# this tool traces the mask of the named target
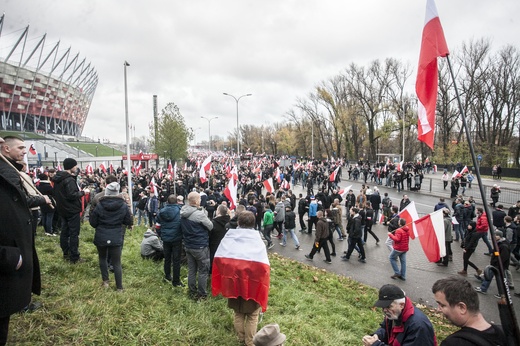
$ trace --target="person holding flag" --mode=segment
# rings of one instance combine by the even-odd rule
[[[390,262],[394,271],[394,275],[391,276],[392,279],[400,279],[404,281],[406,280],[406,254],[409,249],[409,228],[406,224],[406,220],[402,218],[398,220],[400,228],[399,228],[393,232],[388,232],[388,237],[392,239],[393,243],[393,249],[389,256]],[[397,264],[397,259],[398,257],[401,264],[400,270]]]

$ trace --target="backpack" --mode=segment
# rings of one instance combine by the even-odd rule
[[[392,206],[392,202],[390,198],[389,197],[385,197],[384,199],[383,197],[382,203],[384,208],[390,208]]]

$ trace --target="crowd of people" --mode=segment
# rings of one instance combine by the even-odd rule
[[[387,193],[381,194],[378,185],[404,190],[404,181],[409,191],[420,190],[424,173],[433,169],[431,164],[356,163],[311,161],[294,163],[282,168],[273,156],[243,163],[238,167],[222,157],[213,160],[203,179],[199,176],[200,158],[191,158],[181,170],[138,168],[132,176],[132,186],[128,188],[126,171],[121,168],[107,172],[97,169],[89,174],[77,168],[77,162],[71,158],[63,160],[63,170],[43,169],[24,180],[17,177],[25,174],[23,164],[24,142],[16,137],[6,137],[2,147],[4,161],[0,161],[1,203],[14,204],[17,213],[2,213],[2,231],[0,285],[2,296],[0,300],[1,344],[6,342],[10,314],[30,306],[32,292],[39,294],[39,267],[34,245],[36,226],[40,219],[46,236],[59,235],[63,259],[73,264],[83,263],[78,242],[81,222],[86,218],[95,229],[94,244],[98,251],[102,288],[110,287],[109,271],[114,271],[116,290],[124,291],[121,258],[126,229],[144,223],[147,227],[141,246],[141,257],[163,262],[164,279],[178,289],[184,287],[180,273],[183,260],[187,263],[188,276],[187,283],[189,296],[199,302],[208,298],[208,280],[218,247],[231,229],[255,231],[266,252],[272,249],[276,238],[282,247],[292,244],[296,251],[303,250],[299,237],[314,234],[313,246],[305,257],[312,261],[317,253],[323,251],[326,263],[330,264],[337,254],[335,240],[348,242],[342,261],[349,261],[356,250],[360,262],[367,263],[365,248],[369,234],[378,245],[380,240],[372,230],[373,225],[380,223],[388,227],[387,247],[394,280],[406,281],[406,255],[409,249],[410,228],[400,214],[411,202],[406,193],[399,204],[394,206]],[[503,340],[501,331],[483,320],[478,308],[478,293],[485,293],[491,281],[469,260],[480,238],[487,244],[492,267],[498,259],[487,237],[488,229],[486,214],[471,199],[458,194],[450,207],[442,198],[434,210],[443,209],[447,249],[452,248],[452,231],[464,247],[463,268],[458,274],[466,276],[468,266],[473,267],[482,285],[468,290],[469,281],[453,278],[437,281],[432,288],[440,309],[454,324],[464,328],[443,342],[447,345],[470,336]],[[437,344],[431,323],[395,284],[381,287],[375,306],[383,309],[385,319],[375,334],[364,336],[363,345],[414,344],[410,340],[423,340],[421,344]],[[508,273],[508,284],[512,289],[513,283],[508,267],[510,260],[520,269],[520,245],[517,240],[520,229],[520,201],[505,214],[502,205],[494,203],[493,220],[502,262]],[[260,340],[272,339],[282,344],[285,338],[277,325],[268,325],[256,333],[260,301],[235,299],[228,304],[235,311],[235,329],[240,340],[248,345],[263,345]],[[348,172],[348,178],[354,181],[362,179],[364,183],[359,192],[341,190],[338,185],[343,171]],[[236,181],[237,196],[230,196],[226,191],[230,180]],[[437,264],[446,267],[453,258],[449,251]],[[299,184],[308,192],[297,197],[291,188]],[[474,319],[475,325],[462,324],[462,318]],[[451,293],[453,287],[464,292],[464,296]],[[274,186],[265,185],[270,179]]]

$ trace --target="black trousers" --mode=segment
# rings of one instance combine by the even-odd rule
[[[358,245],[360,254],[361,255],[361,259],[365,259],[366,258],[365,255],[362,238],[355,238],[351,237],[350,239],[349,246],[347,251],[346,258],[349,259],[356,246],[357,245]]]
[[[63,252],[64,256],[69,256],[69,260],[72,262],[78,261],[80,257],[79,246],[79,237],[81,220],[80,219],[80,215],[79,213],[69,217],[62,217],[62,231],[60,235],[60,245]]]
[[[0,346],[6,345],[8,336],[8,332],[9,326],[10,316],[6,316],[8,317],[0,317]]]
[[[304,217],[305,213],[301,213],[297,214],[299,215],[299,220],[300,226],[302,230],[305,230],[306,228],[304,220]]]
[[[323,248],[325,256],[327,261],[331,261],[330,253],[329,248],[327,242],[328,241],[327,238],[321,238],[317,247],[314,243],[312,249],[309,255],[310,258],[312,259],[316,253],[319,249]]]

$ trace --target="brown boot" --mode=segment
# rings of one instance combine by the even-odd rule
[[[479,276],[484,272],[482,270],[478,269],[476,271],[478,276]]]
[[[461,275],[467,276],[467,271],[466,270],[462,270],[458,272],[457,273]]]

